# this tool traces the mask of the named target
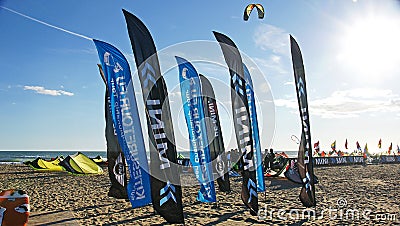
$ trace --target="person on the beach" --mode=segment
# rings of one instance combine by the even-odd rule
[[[237,149],[231,149],[231,160],[232,168],[237,171],[238,171],[240,167],[239,168],[240,162],[240,155]]]
[[[264,158],[266,157],[268,153],[268,149],[267,148],[263,151],[265,152],[262,154],[262,159],[266,159]]]
[[[265,169],[269,171],[272,167],[274,159],[275,159],[275,155],[272,148],[271,148],[269,153],[265,156],[264,163]]]
[[[365,168],[367,161],[367,154],[365,151],[363,154],[363,164],[362,164]]]

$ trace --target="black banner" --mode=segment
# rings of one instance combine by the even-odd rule
[[[303,182],[303,186],[299,197],[304,206],[309,207],[316,206],[313,165],[313,161],[311,141],[310,126],[308,108],[306,85],[305,75],[303,61],[301,52],[299,47],[297,43],[294,38],[290,35],[291,51],[294,74],[298,102],[301,122],[302,122],[302,131],[301,138],[298,155],[298,166],[299,174]]]
[[[236,137],[238,147],[241,152],[242,157],[240,160],[243,167],[243,179],[241,197],[245,205],[249,208],[252,215],[256,216],[258,211],[258,203],[257,186],[253,147],[253,141],[251,131],[249,108],[246,92],[243,65],[239,51],[233,41],[225,35],[214,31],[214,35],[220,45],[226,62],[229,68],[230,77],[231,95],[233,118]]]
[[[203,101],[207,131],[208,142],[211,155],[212,164],[213,168],[213,172],[218,174],[217,182],[219,186],[219,190],[223,192],[230,192],[230,185],[228,167],[227,158],[224,145],[217,104],[214,91],[212,86],[210,82],[204,75],[200,74],[201,85],[202,89]]]
[[[113,197],[119,199],[128,199],[127,191],[127,187],[126,166],[125,159],[121,148],[118,142],[113,124],[111,110],[111,102],[106,85],[105,100],[105,122],[106,120],[105,134],[107,145],[107,151],[108,171],[111,184],[108,194],[109,197]],[[106,80],[100,64],[98,64],[99,72],[105,84]]]
[[[111,113],[110,106],[110,99],[107,91],[106,90],[105,105],[106,124],[105,133],[107,144],[107,156],[109,177],[111,182],[111,186],[109,191],[108,196],[120,199],[128,199],[126,187],[127,183],[126,170],[126,166],[125,159],[117,138],[115,134],[114,129]]]
[[[154,209],[169,223],[184,223],[182,203],[182,193],[180,183],[180,176],[178,172],[177,157],[173,127],[166,84],[160,72],[160,68],[155,46],[153,40],[149,31],[140,19],[128,12],[123,10],[138,72],[140,82],[144,101],[148,127],[150,154],[150,164],[151,180],[152,200]]]

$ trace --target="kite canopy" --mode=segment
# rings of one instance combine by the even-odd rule
[[[258,12],[258,17],[259,19],[263,19],[264,17],[264,7],[260,4],[250,4],[248,5],[247,5],[244,11],[244,15],[243,18],[246,22],[248,20],[250,15],[254,8],[256,8]]]
[[[27,165],[36,170],[45,171],[66,171],[70,173],[77,174],[99,174],[103,172],[103,169],[97,164],[104,164],[105,162],[98,156],[93,160],[88,157],[80,152],[75,153],[77,154],[67,156],[65,159],[61,156],[62,157],[57,157],[51,161],[46,160],[39,157],[32,161],[23,162]]]
[[[92,160],[98,165],[103,166],[101,165],[106,165],[108,164],[107,161],[105,161],[102,157],[98,155],[98,156],[94,158],[89,158]]]
[[[62,160],[63,162],[63,158],[57,156],[54,160],[50,161],[48,161],[39,157],[32,161],[28,161],[23,164],[25,164],[36,170],[49,171],[64,171],[63,166],[62,168],[59,164]]]
[[[58,164],[65,168],[65,170],[71,173],[76,174],[99,174],[103,172],[102,168],[96,164],[93,160],[89,158],[85,155],[80,152],[76,153],[77,154],[67,156],[63,161]]]

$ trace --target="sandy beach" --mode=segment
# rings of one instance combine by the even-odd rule
[[[252,217],[240,200],[240,192],[241,178],[231,178],[232,194],[217,193],[218,204],[205,204],[196,202],[197,187],[183,187],[183,197],[185,220],[186,225],[294,225],[347,224],[360,225],[381,224],[385,225],[400,224],[400,202],[398,188],[400,181],[400,165],[388,165],[348,166],[316,168],[314,173],[319,177],[320,183],[316,186],[317,208],[313,209],[303,209],[298,197],[301,188],[285,179],[266,179],[267,191],[259,194],[259,201],[260,213],[258,217]],[[25,190],[30,197],[32,223],[34,218],[52,216],[56,213],[65,217],[61,221],[54,217],[51,222],[57,222],[61,225],[142,225],[167,224],[164,220],[154,212],[151,206],[136,209],[132,209],[129,202],[107,197],[109,182],[107,168],[102,175],[76,176],[65,173],[51,172],[39,172],[21,164],[1,164],[0,169],[0,190],[15,188]],[[181,179],[184,185],[186,180],[194,180],[191,175],[183,175]],[[310,211],[316,215],[310,217]]]

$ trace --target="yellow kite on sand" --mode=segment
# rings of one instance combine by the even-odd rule
[[[67,156],[66,158],[58,157],[51,161],[45,160],[39,157],[33,161],[28,161],[23,163],[29,166],[36,170],[45,171],[66,171],[73,174],[98,174],[103,173],[103,169],[91,159],[82,153],[78,151],[76,154]]]
[[[64,168],[59,165],[60,162],[63,161],[63,158],[58,156],[53,160],[49,161],[41,158],[39,157],[32,161],[28,161],[23,163],[25,164],[36,170],[45,171],[65,171]]]
[[[82,153],[80,152],[75,153],[77,154],[67,156],[63,161],[58,164],[65,168],[65,170],[73,174],[98,174],[103,173],[103,169],[92,160]]]

